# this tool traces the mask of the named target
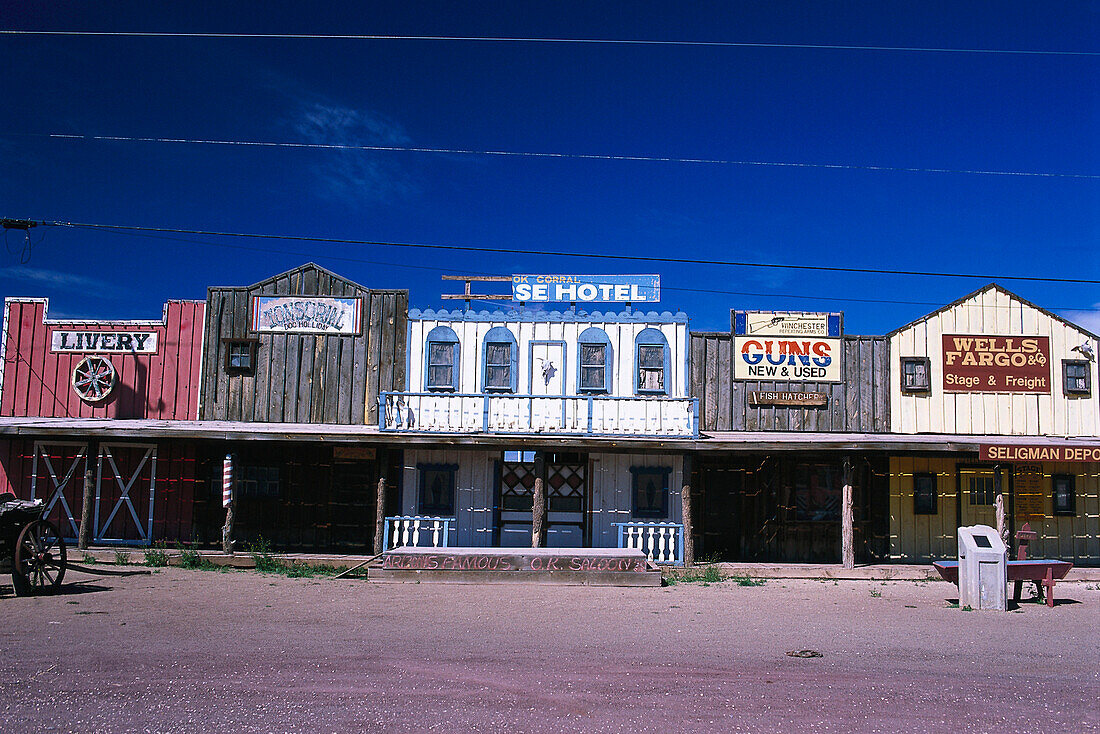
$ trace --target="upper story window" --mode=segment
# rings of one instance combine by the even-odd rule
[[[518,347],[515,337],[507,327],[494,327],[488,331],[484,339],[483,363],[483,387],[484,391],[515,392],[517,388],[518,366]]]
[[[667,340],[662,332],[654,328],[647,328],[640,333],[635,341],[635,394],[668,394],[668,380],[670,372],[670,358]]]
[[[578,336],[578,392],[611,392],[611,371],[612,347],[606,332],[597,327],[589,327]]]
[[[251,375],[255,371],[257,339],[228,339],[224,340],[226,347],[226,356],[225,369],[228,374]]]
[[[460,366],[460,346],[458,338],[452,328],[445,326],[437,326],[430,331],[426,339],[425,376],[425,390],[444,390],[457,391],[459,383],[458,379]]]
[[[930,359],[923,357],[901,357],[902,376],[901,389],[903,393],[916,393],[929,392],[931,388],[930,373]]]
[[[1089,363],[1083,360],[1062,360],[1064,394],[1069,395],[1089,395],[1091,391]]]

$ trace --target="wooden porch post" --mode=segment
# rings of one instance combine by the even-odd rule
[[[385,523],[385,518],[386,472],[385,467],[381,467],[381,475],[379,478],[376,493],[376,504],[375,527],[373,542],[373,553],[376,555],[383,553],[385,549],[383,546]]]
[[[694,544],[692,514],[691,477],[693,468],[692,455],[685,455],[683,461],[683,483],[681,492],[683,535],[683,562],[685,567],[691,567],[694,562]]]
[[[843,462],[842,516],[841,520],[842,564],[845,569],[854,569],[853,506],[852,465],[850,456],[845,456]]]
[[[97,441],[89,440],[86,449],[84,480],[82,501],[80,522],[78,530],[78,550],[86,550],[90,539],[93,535],[91,525],[93,521],[92,506],[94,499],[94,484],[95,479],[92,467],[93,455],[98,463],[99,446]]]
[[[532,518],[532,548],[542,547],[544,544],[546,517],[546,495],[544,482],[543,478],[540,476],[535,479],[533,491]]]

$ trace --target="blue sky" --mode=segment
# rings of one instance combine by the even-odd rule
[[[1100,179],[639,161],[558,159],[428,153],[313,150],[56,139],[51,134],[295,142],[1100,175],[1100,56],[1029,55],[806,49],[403,41],[0,36],[6,83],[0,118],[0,217],[409,242],[802,264],[1100,279]],[[167,298],[204,298],[206,286],[248,284],[311,259],[367,286],[409,288],[413,307],[438,307],[440,292],[457,290],[440,273],[661,273],[663,308],[686,310],[696,329],[729,329],[729,309],[843,310],[848,333],[884,333],[984,285],[988,281],[631,263],[291,242],[157,238],[79,229],[37,228],[28,264],[19,266],[22,235],[9,231],[0,276],[0,295],[49,296],[52,314],[96,318],[154,318]],[[444,3],[198,4],[166,9],[152,2],[9,6],[0,17],[3,29],[556,37],[751,42],[1100,52],[1100,3],[841,3]],[[1094,284],[1049,284],[1003,280],[1002,286],[1100,331],[1100,289]]]

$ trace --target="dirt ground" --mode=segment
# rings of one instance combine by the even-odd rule
[[[90,580],[53,597],[17,598],[0,586],[0,732],[48,732],[663,731],[919,731],[1100,731],[1100,584],[1060,583],[1056,608],[1027,602],[1011,613],[971,612],[951,607],[956,587],[942,582],[772,580],[751,588],[731,582],[634,589],[519,585],[472,586],[375,584],[359,580],[297,579],[239,571],[225,573],[165,568],[151,575]],[[785,653],[809,648],[822,656],[797,659]]]

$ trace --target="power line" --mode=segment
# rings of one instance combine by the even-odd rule
[[[428,147],[414,146],[350,145],[345,144],[174,138],[65,134],[41,134],[48,138],[104,142],[134,142],[275,148],[427,153],[461,155],[639,162],[655,162],[737,166],[775,167],[920,173],[937,173],[1021,177],[1100,179],[1100,174],[1091,174],[912,167],[847,164],[672,157],[666,156],[571,153]]]
[[[421,35],[351,34],[227,33],[197,32],[95,31],[9,29],[0,31],[1,35],[171,38],[236,39],[329,40],[396,41],[550,44],[740,48],[904,52],[1097,57],[1100,52],[1063,50],[967,48],[793,43],[715,41],[546,37],[439,36]]]
[[[114,233],[123,235],[255,252],[281,254],[307,258],[312,260],[321,259],[360,264],[365,264],[468,275],[497,276],[511,275],[497,272],[474,271],[467,268],[459,269],[383,261],[326,254],[319,257],[317,253],[256,247],[178,237],[145,232],[120,231]],[[853,297],[822,296],[805,294],[750,292],[733,291],[716,289],[700,289],[669,286],[661,286],[666,291],[722,295],[793,299],[850,303],[867,303],[940,307],[943,303],[932,301],[914,301],[890,299],[876,299]],[[1049,310],[1074,311],[1100,311],[1100,307],[1049,306]],[[980,308],[1012,308],[998,304],[983,304],[974,304]],[[83,225],[72,224],[73,229]],[[486,306],[497,305],[487,301]]]
[[[895,275],[1037,282],[1087,284],[1100,284],[1100,279],[1062,278],[998,274],[941,272],[792,264],[666,257],[509,248],[496,248],[461,245],[399,242],[278,234],[243,233],[177,228],[56,221],[42,221],[38,224],[47,226],[76,227],[112,231],[129,231],[254,239],[271,239],[291,241],[432,250],[579,258],[635,262],[799,270],[818,272],[836,272],[881,275]]]

